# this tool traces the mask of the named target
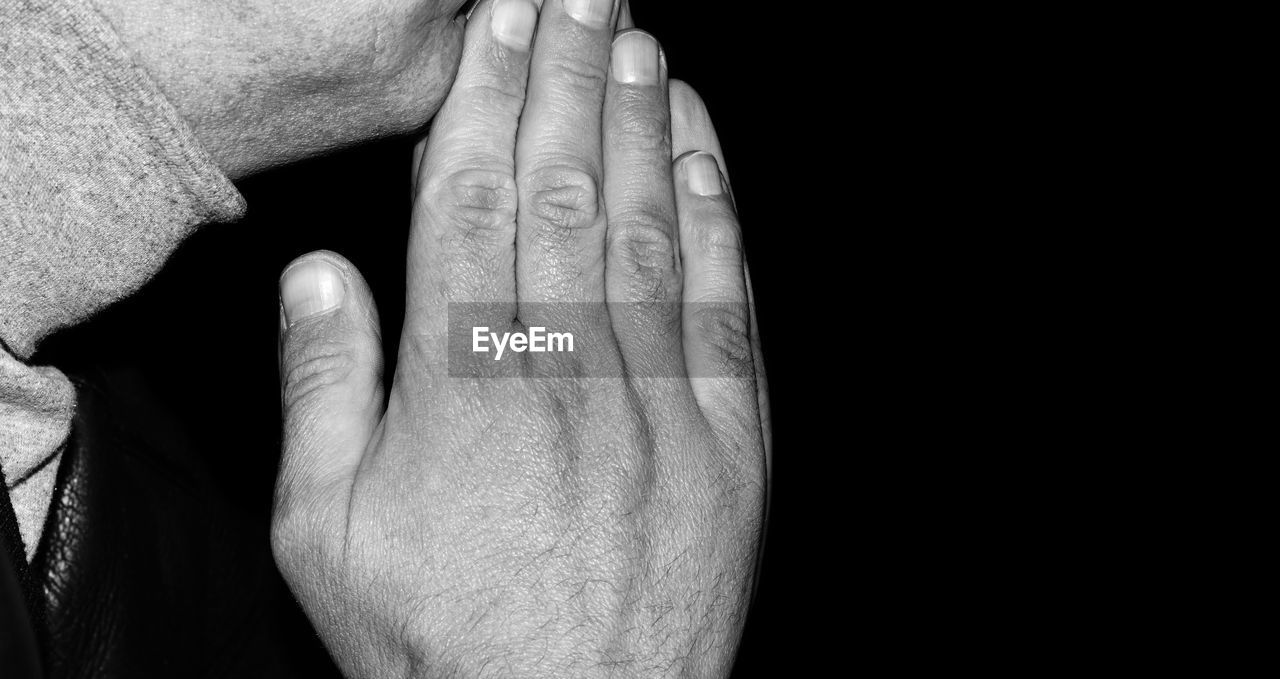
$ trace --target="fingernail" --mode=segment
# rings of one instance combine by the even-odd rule
[[[603,27],[609,24],[615,0],[564,0],[564,7],[567,13],[578,22],[591,27]]]
[[[650,35],[642,31],[631,31],[620,35],[615,39],[612,56],[612,70],[615,80],[622,83],[643,86],[657,85],[659,77],[659,50],[657,41]]]
[[[346,293],[341,273],[331,264],[321,259],[313,259],[293,266],[286,270],[280,284],[280,294],[287,322],[291,326],[298,320],[332,310],[340,306]]]
[[[513,49],[524,51],[530,48],[538,15],[537,7],[529,0],[499,0],[493,9],[491,25],[492,35],[501,43]]]
[[[701,196],[714,196],[722,194],[723,190],[717,161],[711,154],[704,152],[698,152],[686,159],[684,166],[688,187],[691,192]]]

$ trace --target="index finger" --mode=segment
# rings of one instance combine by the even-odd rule
[[[499,325],[514,318],[515,288],[514,278],[516,197],[514,150],[519,118],[523,109],[531,44],[539,12],[534,0],[494,0],[477,6],[467,27],[467,42],[456,81],[433,125],[418,164],[408,266],[405,334],[413,338],[439,338],[445,334],[451,303],[497,302],[484,305],[494,317],[475,320]]]

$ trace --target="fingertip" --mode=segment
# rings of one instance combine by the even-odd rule
[[[382,364],[381,332],[376,306],[368,286],[359,272],[348,260],[332,251],[310,252],[294,260],[284,268],[280,280],[281,332],[278,355],[283,399],[288,413],[294,405],[323,394],[321,401],[349,399],[352,403],[365,404],[363,395],[380,393]]]
[[[672,78],[669,84],[670,98],[673,118],[686,122],[704,119],[709,119],[704,101],[694,88],[686,82],[677,78]]]
[[[513,50],[527,51],[532,43],[538,17],[539,6],[532,0],[497,0],[493,6],[490,26],[493,37],[500,43]]]
[[[341,306],[346,296],[345,276],[334,261],[326,257],[313,254],[299,258],[284,269],[279,282],[279,295],[284,314],[286,325],[290,327],[302,320],[334,311]]]
[[[713,154],[700,150],[692,150],[681,155],[675,162],[676,169],[675,173],[680,182],[680,188],[684,191],[700,197],[716,197],[726,193],[727,183],[717,160]]]
[[[657,85],[661,83],[667,70],[665,55],[658,40],[651,34],[640,29],[630,29],[616,33],[612,46],[611,69],[613,79],[619,83],[640,87]]]
[[[694,151],[703,151],[715,156],[723,174],[727,177],[726,165],[717,134],[706,103],[696,90],[686,82],[671,78],[669,86],[673,154],[679,157]]]
[[[701,150],[691,150],[681,155],[675,162],[681,257],[684,264],[686,301],[727,300],[736,301],[745,297],[745,291],[740,289],[742,282],[742,248],[740,224],[728,192],[728,184],[715,157],[711,153]]]
[[[617,28],[620,30],[630,29],[635,27],[635,23],[633,19],[629,4],[629,0],[622,0]]]
[[[693,87],[683,80],[671,79],[669,83],[669,96],[673,125],[683,129],[705,131],[711,127],[711,120],[705,102]]]
[[[339,310],[343,310],[360,324],[368,326],[373,334],[380,335],[378,315],[371,291],[357,268],[342,255],[328,250],[317,250],[298,257],[283,268],[279,282],[279,299],[281,311],[281,333],[306,320],[328,316]]]
[[[563,0],[563,8],[572,19],[586,27],[596,29],[607,27],[614,16],[616,16],[615,9],[616,0]]]

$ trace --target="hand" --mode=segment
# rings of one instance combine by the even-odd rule
[[[729,673],[750,596],[763,519],[767,438],[739,228],[706,111],[687,85],[669,84],[658,44],[641,31],[615,35],[612,2],[544,1],[540,18],[532,0],[493,0],[473,13],[457,80],[418,155],[405,320],[397,368],[384,409],[377,317],[369,291],[354,267],[333,253],[311,253],[290,265],[282,278],[282,368],[285,438],[273,523],[273,544],[278,565],[331,652],[349,677],[722,677]],[[510,353],[499,362],[450,344],[480,324],[498,333],[539,326],[575,335],[573,354]]]
[[[205,0],[93,0],[136,60],[153,78],[226,174],[235,178],[372,139],[419,131],[438,109],[454,77],[460,55],[464,22],[458,13],[467,0],[238,0],[230,3]]]

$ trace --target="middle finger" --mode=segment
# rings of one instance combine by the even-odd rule
[[[521,320],[543,312],[545,302],[602,302],[604,298],[604,259],[605,213],[601,206],[603,163],[601,145],[601,122],[611,41],[618,14],[614,0],[545,0],[532,59],[527,99],[517,139],[516,162],[519,209],[516,242],[516,286],[522,307]]]

